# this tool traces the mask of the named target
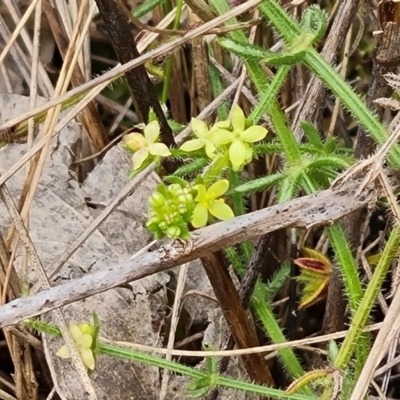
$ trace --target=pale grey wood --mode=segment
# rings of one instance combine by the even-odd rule
[[[340,190],[329,189],[315,194],[295,199],[289,202],[277,205],[210,226],[192,233],[191,238],[191,243],[185,247],[177,243],[168,243],[153,251],[140,255],[136,259],[112,266],[105,270],[95,272],[69,282],[24,298],[17,299],[0,307],[0,327],[15,324],[26,318],[33,317],[115,287],[147,276],[187,262],[200,257],[210,252],[214,252],[228,245],[232,245],[247,239],[251,239],[285,227],[296,227],[309,228],[315,225],[327,225],[344,216],[368,204],[374,197],[373,189],[367,188],[358,199],[355,195],[360,182],[353,182],[346,183]]]

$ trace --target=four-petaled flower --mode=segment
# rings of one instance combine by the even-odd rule
[[[69,323],[69,331],[77,348],[83,363],[89,370],[94,370],[95,364],[95,360],[92,349],[93,338],[92,333],[92,326],[88,324],[81,324],[79,325],[73,322]],[[70,353],[68,348],[65,344],[58,349],[56,355],[62,358],[70,358]]]
[[[197,196],[195,200],[198,203],[193,211],[191,223],[196,228],[204,227],[207,223],[208,219],[208,213],[211,213],[215,217],[221,220],[226,220],[234,217],[233,210],[225,203],[223,199],[218,199],[229,189],[229,181],[225,179],[221,179],[213,184],[207,189],[204,185],[200,184],[196,185],[197,192]]]
[[[214,130],[221,128],[228,128],[230,124],[230,121],[220,121],[216,123],[209,130],[205,123],[201,120],[192,117],[190,125],[193,131],[197,138],[185,142],[180,148],[182,150],[186,152],[190,152],[198,150],[204,148],[206,153],[209,158],[213,158],[216,148],[216,147],[212,140],[212,134]]]
[[[249,143],[253,143],[263,139],[267,133],[267,129],[261,126],[255,125],[245,129],[246,120],[243,112],[239,106],[235,105],[232,110],[231,117],[232,131],[225,129],[217,129],[212,132],[212,140],[216,147],[229,144],[229,158],[232,164],[233,171],[239,171],[243,165],[252,159],[253,151]]]
[[[133,165],[133,170],[136,170],[140,168],[145,160],[150,156],[159,157],[166,157],[171,155],[170,151],[166,145],[158,142],[160,131],[159,122],[155,120],[145,126],[144,131],[144,135],[137,133],[133,133],[129,134],[124,137],[124,147],[129,150],[134,152],[132,157]]]

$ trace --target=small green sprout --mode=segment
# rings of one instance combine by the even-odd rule
[[[194,228],[198,228],[206,226],[208,219],[209,213],[221,220],[227,220],[234,217],[234,214],[231,208],[225,203],[223,199],[219,198],[221,196],[229,189],[229,181],[225,179],[221,179],[214,183],[208,189],[202,184],[195,185],[198,193],[195,200],[197,204],[194,210],[191,222]]]
[[[89,370],[94,370],[95,364],[95,360],[93,351],[92,347],[93,343],[93,337],[94,333],[93,326],[87,323],[77,324],[71,321],[69,325],[69,330],[73,340],[77,348],[83,363]],[[62,358],[70,358],[70,353],[68,348],[65,344],[58,349],[56,355]]]
[[[125,136],[123,145],[125,149],[134,153],[132,157],[133,167],[133,171],[138,170],[147,159],[152,155],[156,160],[160,157],[166,157],[172,154],[166,145],[158,142],[160,131],[159,122],[155,120],[145,126],[143,135],[137,132],[129,134]]]

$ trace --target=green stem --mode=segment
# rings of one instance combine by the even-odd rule
[[[334,366],[340,369],[346,367],[361,335],[362,331],[366,324],[377,295],[381,287],[383,281],[386,275],[391,262],[396,255],[400,244],[400,233],[398,228],[394,227],[391,232],[380,259],[376,267],[362,299],[357,308],[353,316],[351,325],[337,356],[334,362]]]
[[[269,336],[273,343],[281,343],[287,340],[272,311],[267,301],[268,295],[262,282],[258,278],[251,300],[251,304],[258,318],[267,330]],[[280,349],[278,353],[280,358],[291,377],[296,378],[300,376],[304,373],[300,363],[294,353],[290,348],[285,349]]]
[[[202,371],[189,367],[173,361],[167,360],[163,358],[146,353],[138,351],[126,349],[121,347],[110,344],[103,343],[99,343],[99,354],[111,355],[116,357],[121,358],[129,359],[130,361],[139,362],[154,366],[161,368],[167,369],[174,372],[195,378],[199,378],[205,375]]]
[[[231,197],[233,206],[232,208],[234,212],[235,216],[237,216],[245,214],[246,210],[245,209],[244,199],[242,194],[235,192],[233,192],[230,197]],[[239,185],[240,183],[240,177],[239,173],[235,171],[229,170],[228,173],[228,179],[230,183],[230,187],[235,187]]]
[[[355,92],[343,80],[336,72],[316,50],[311,47],[307,47],[302,62],[322,80],[322,81],[340,100],[366,130],[374,139],[378,144],[382,144],[386,139],[386,129],[379,121]],[[264,2],[259,5],[259,9],[291,46],[302,31],[300,27],[285,11],[275,0],[270,0]],[[389,152],[389,161],[397,167],[400,167],[400,149],[398,145],[394,145]]]
[[[285,80],[290,70],[290,66],[281,66],[278,70],[269,84],[267,88],[261,95],[262,96],[253,109],[251,113],[247,118],[255,125],[257,124],[262,116],[266,111],[268,107],[271,102],[275,101],[277,94]]]
[[[160,357],[141,352],[126,349],[108,344],[101,343],[99,347],[100,353],[127,359],[131,361],[143,363],[165,369],[187,376],[194,378],[202,378],[206,379],[208,376],[207,372],[203,372],[199,370],[180,364],[176,362],[167,360]],[[217,376],[216,379],[216,385],[231,388],[278,398],[296,400],[312,400],[317,398],[300,394],[285,395],[283,391],[237,380],[225,377]]]

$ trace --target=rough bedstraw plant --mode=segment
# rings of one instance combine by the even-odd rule
[[[310,396],[298,393],[291,394],[287,394],[280,390],[242,381],[219,375],[216,370],[216,357],[206,357],[205,369],[201,370],[183,365],[142,351],[138,351],[130,348],[128,343],[126,347],[103,340],[99,335],[100,329],[99,321],[96,314],[93,312],[93,323],[84,322],[79,324],[72,322],[69,325],[69,329],[74,342],[78,350],[84,364],[88,368],[88,372],[92,373],[95,368],[97,358],[103,355],[106,355],[130,360],[132,362],[142,363],[160,368],[167,369],[178,374],[189,377],[193,380],[187,386],[187,392],[190,397],[198,397],[203,395],[211,389],[215,387],[222,387],[249,392],[263,396],[273,398],[296,400],[317,400],[316,396]],[[29,327],[38,331],[57,337],[61,337],[61,333],[57,327],[47,322],[37,319],[29,319],[24,321]],[[69,358],[69,353],[64,344],[58,350],[57,355],[63,358]]]
[[[164,177],[169,184],[161,183],[150,197],[147,227],[158,238],[165,237],[187,239],[189,235],[189,223],[194,228],[204,227],[213,216],[218,219],[233,218],[233,212],[221,197],[228,192],[230,182],[239,182],[238,175],[241,169],[257,155],[269,153],[283,148],[276,143],[259,143],[267,134],[267,130],[259,125],[253,125],[247,121],[255,119],[253,112],[247,120],[239,106],[233,106],[230,119],[217,122],[208,128],[204,122],[193,118],[191,122],[194,137],[187,141],[177,150],[171,149],[171,156],[176,156],[184,159],[185,165],[178,169],[173,176]],[[302,148],[300,155],[305,160],[267,179],[282,186],[281,193],[287,195],[287,187],[291,186],[290,194],[294,195],[297,189],[296,185],[290,185],[294,175],[306,178],[313,175],[316,168],[326,183],[335,176],[337,168],[348,166],[351,159],[337,147],[333,139],[323,142],[310,124],[304,124],[304,129],[310,139]],[[283,341],[285,338],[269,304],[268,286],[258,280],[252,301],[252,305],[263,324],[268,327],[268,332],[275,342]],[[297,377],[303,373],[300,363],[290,349],[281,349],[280,356],[290,375]],[[239,193],[240,202],[244,202],[242,192],[254,191],[266,184],[263,179],[262,185],[257,179],[230,189],[229,196],[232,204]],[[134,171],[139,171],[144,164],[136,165],[135,151],[142,151],[139,147],[129,148],[132,135],[138,134],[131,134],[124,140],[124,147],[133,152]],[[229,259],[241,258],[232,247],[227,253]],[[159,161],[159,156],[152,156],[151,151],[145,151],[149,161],[155,160]],[[246,262],[243,258],[235,264],[242,270]],[[272,90],[277,90],[280,85],[271,85]],[[194,176],[192,181],[182,177]]]
[[[336,175],[339,169],[348,167],[352,160],[347,154],[339,149],[332,138],[322,142],[320,135],[310,124],[303,122],[303,128],[308,140],[302,147],[296,144],[292,132],[288,129],[274,98],[290,69],[285,65],[281,66],[271,83],[267,81],[263,74],[258,71],[260,58],[265,58],[265,52],[261,49],[257,49],[257,56],[248,53],[256,48],[245,42],[242,51],[247,49],[246,62],[251,76],[257,77],[256,82],[260,91],[260,100],[246,121],[242,111],[237,105],[233,108],[230,119],[217,122],[209,128],[200,120],[192,119],[191,126],[195,137],[183,144],[178,151],[171,149],[172,156],[184,157],[187,164],[171,176],[166,178],[170,185],[161,184],[150,198],[149,218],[147,226],[158,238],[165,237],[187,239],[189,235],[188,223],[195,228],[206,226],[210,216],[220,219],[227,219],[233,217],[233,212],[219,197],[227,192],[230,182],[234,184],[229,193],[234,210],[244,211],[243,193],[264,189],[273,184],[278,185],[278,201],[283,202],[295,196],[299,190],[311,192],[327,185]],[[269,153],[274,146],[285,154],[283,169],[275,174],[241,184],[238,172],[256,155]],[[280,55],[283,64],[296,62],[296,55],[305,53],[310,45],[322,35],[325,25],[325,19],[321,19],[315,24],[310,10],[304,14],[302,25],[304,29],[302,36],[303,43],[296,42],[281,55],[274,54],[274,62],[278,63]],[[285,341],[285,337],[267,301],[265,285],[258,280],[251,304],[273,342]],[[354,301],[361,296],[361,287],[352,256],[339,226],[331,229],[337,242],[340,241],[341,250],[345,255],[341,258],[346,259],[344,276],[352,292]],[[278,143],[257,143],[266,137],[267,130],[256,125],[265,109],[269,113],[277,131]],[[291,349],[283,349],[278,353],[289,374],[295,378],[303,374],[301,366]],[[243,259],[244,254],[238,254],[234,249],[230,249],[230,260],[243,260],[232,264],[237,267],[237,273],[244,269],[250,252]],[[183,179],[185,175],[192,175],[198,172],[191,181]],[[241,36],[240,32],[232,32],[232,36]],[[227,47],[227,40],[220,42]],[[130,148],[131,152],[141,150]],[[232,46],[228,50],[238,50]],[[128,139],[124,144],[128,148]]]
[[[194,117],[190,123],[194,135],[178,149],[169,149],[159,141],[159,123],[151,116],[142,134],[134,133],[125,137],[123,146],[132,153],[132,176],[153,161],[159,163],[162,157],[176,157],[184,161],[183,165],[161,183],[150,197],[147,227],[158,239],[163,237],[189,239],[189,229],[200,228],[216,220],[225,220],[245,212],[245,203],[243,195],[277,186],[277,202],[284,202],[296,196],[299,192],[312,193],[328,186],[341,170],[348,167],[353,161],[349,153],[339,147],[333,137],[323,140],[312,124],[301,122],[305,140],[301,145],[297,143],[276,100],[276,96],[292,65],[300,61],[320,78],[379,144],[385,141],[385,129],[360,99],[313,48],[313,44],[323,35],[326,24],[326,16],[319,8],[312,6],[306,9],[299,24],[290,17],[275,0],[268,0],[259,5],[260,12],[282,36],[286,47],[277,53],[252,45],[241,30],[232,31],[218,41],[221,46],[243,58],[249,75],[258,93],[259,100],[247,118],[238,106],[233,107],[229,118],[222,119],[209,126]],[[352,322],[349,333],[340,349],[331,341],[329,348],[329,368],[305,373],[291,348],[279,349],[279,357],[288,374],[295,379],[286,392],[234,380],[217,375],[215,360],[207,360],[205,371],[199,371],[161,358],[103,343],[80,325],[71,325],[71,333],[82,355],[92,351],[94,361],[97,354],[109,354],[170,369],[194,378],[188,388],[193,396],[199,396],[216,386],[226,386],[278,398],[302,399],[329,398],[338,391],[337,382],[343,380],[343,387],[351,388],[368,350],[368,337],[361,335],[377,292],[391,260],[397,252],[399,241],[398,231],[394,228],[367,289],[364,294],[350,248],[339,223],[326,228],[336,259],[335,265],[340,269],[351,312]],[[285,336],[274,315],[270,302],[276,290],[288,276],[288,266],[283,266],[267,285],[258,279],[250,304],[272,342],[285,342]],[[328,282],[332,263],[322,255],[309,251],[305,258],[296,260],[303,269],[300,278],[305,284],[301,305],[306,306],[317,300]],[[281,170],[267,176],[242,182],[240,171],[256,157],[274,153],[282,157]],[[226,254],[239,276],[243,273],[251,254],[251,245],[246,241],[240,246],[226,248]],[[264,112],[268,114],[276,134],[276,140],[267,139],[267,130],[258,123]],[[391,163],[400,167],[400,148],[395,144],[388,155]],[[225,0],[209,0],[220,15],[230,8]],[[278,66],[275,76],[270,81],[265,75],[261,63]],[[29,321],[38,329],[46,331],[46,325],[37,321]],[[85,357],[85,366],[93,367],[93,359]],[[324,388],[322,392],[315,387],[322,384]],[[317,275],[317,285],[312,281]],[[233,19],[226,24],[236,23]]]
[[[386,136],[386,132],[383,126],[348,85],[344,82],[330,65],[313,49],[312,44],[321,34],[326,24],[326,16],[318,7],[312,6],[306,9],[299,24],[289,17],[275,0],[261,3],[259,9],[271,24],[282,36],[287,47],[279,53],[272,53],[264,49],[253,46],[241,32],[232,32],[228,38],[220,39],[220,45],[243,57],[250,75],[261,96],[265,91],[265,84],[260,77],[260,62],[270,63],[279,66],[275,79],[282,71],[286,72],[288,65],[301,62],[320,78],[325,85],[333,92],[366,130],[379,144],[384,143]],[[355,263],[340,225],[336,224],[327,228],[329,238],[337,259],[337,265],[341,272],[353,317],[355,312],[360,309],[360,300],[363,294]],[[273,178],[270,176],[265,178],[265,182],[259,181],[260,187],[256,187],[257,182],[251,182],[251,190],[264,188],[275,182],[278,178],[284,183],[286,178],[286,188],[282,184],[278,201],[288,200],[295,192],[295,187],[300,188],[307,193],[311,193],[323,187],[325,179],[320,180],[321,175],[328,178],[324,172],[313,175],[303,173],[299,172]],[[278,138],[283,149],[287,171],[296,170],[296,165],[305,165],[300,154],[300,147],[296,143],[293,135],[287,128],[281,112],[275,103],[271,102],[266,109],[275,127]],[[354,349],[356,349],[355,371],[350,379],[356,379],[358,373],[368,352],[368,337],[363,336],[360,340],[354,340],[345,349],[346,355],[341,358],[348,360]],[[396,144],[390,149],[389,160],[394,166],[400,167],[400,147]],[[320,166],[324,165],[331,167],[340,160],[320,162]],[[336,368],[344,368],[343,363],[334,363]],[[213,1],[214,5],[226,4],[224,1]],[[246,192],[246,185],[236,189]],[[292,174],[291,181],[287,179]],[[219,9],[220,14],[225,10]],[[317,159],[314,168],[318,164]]]

